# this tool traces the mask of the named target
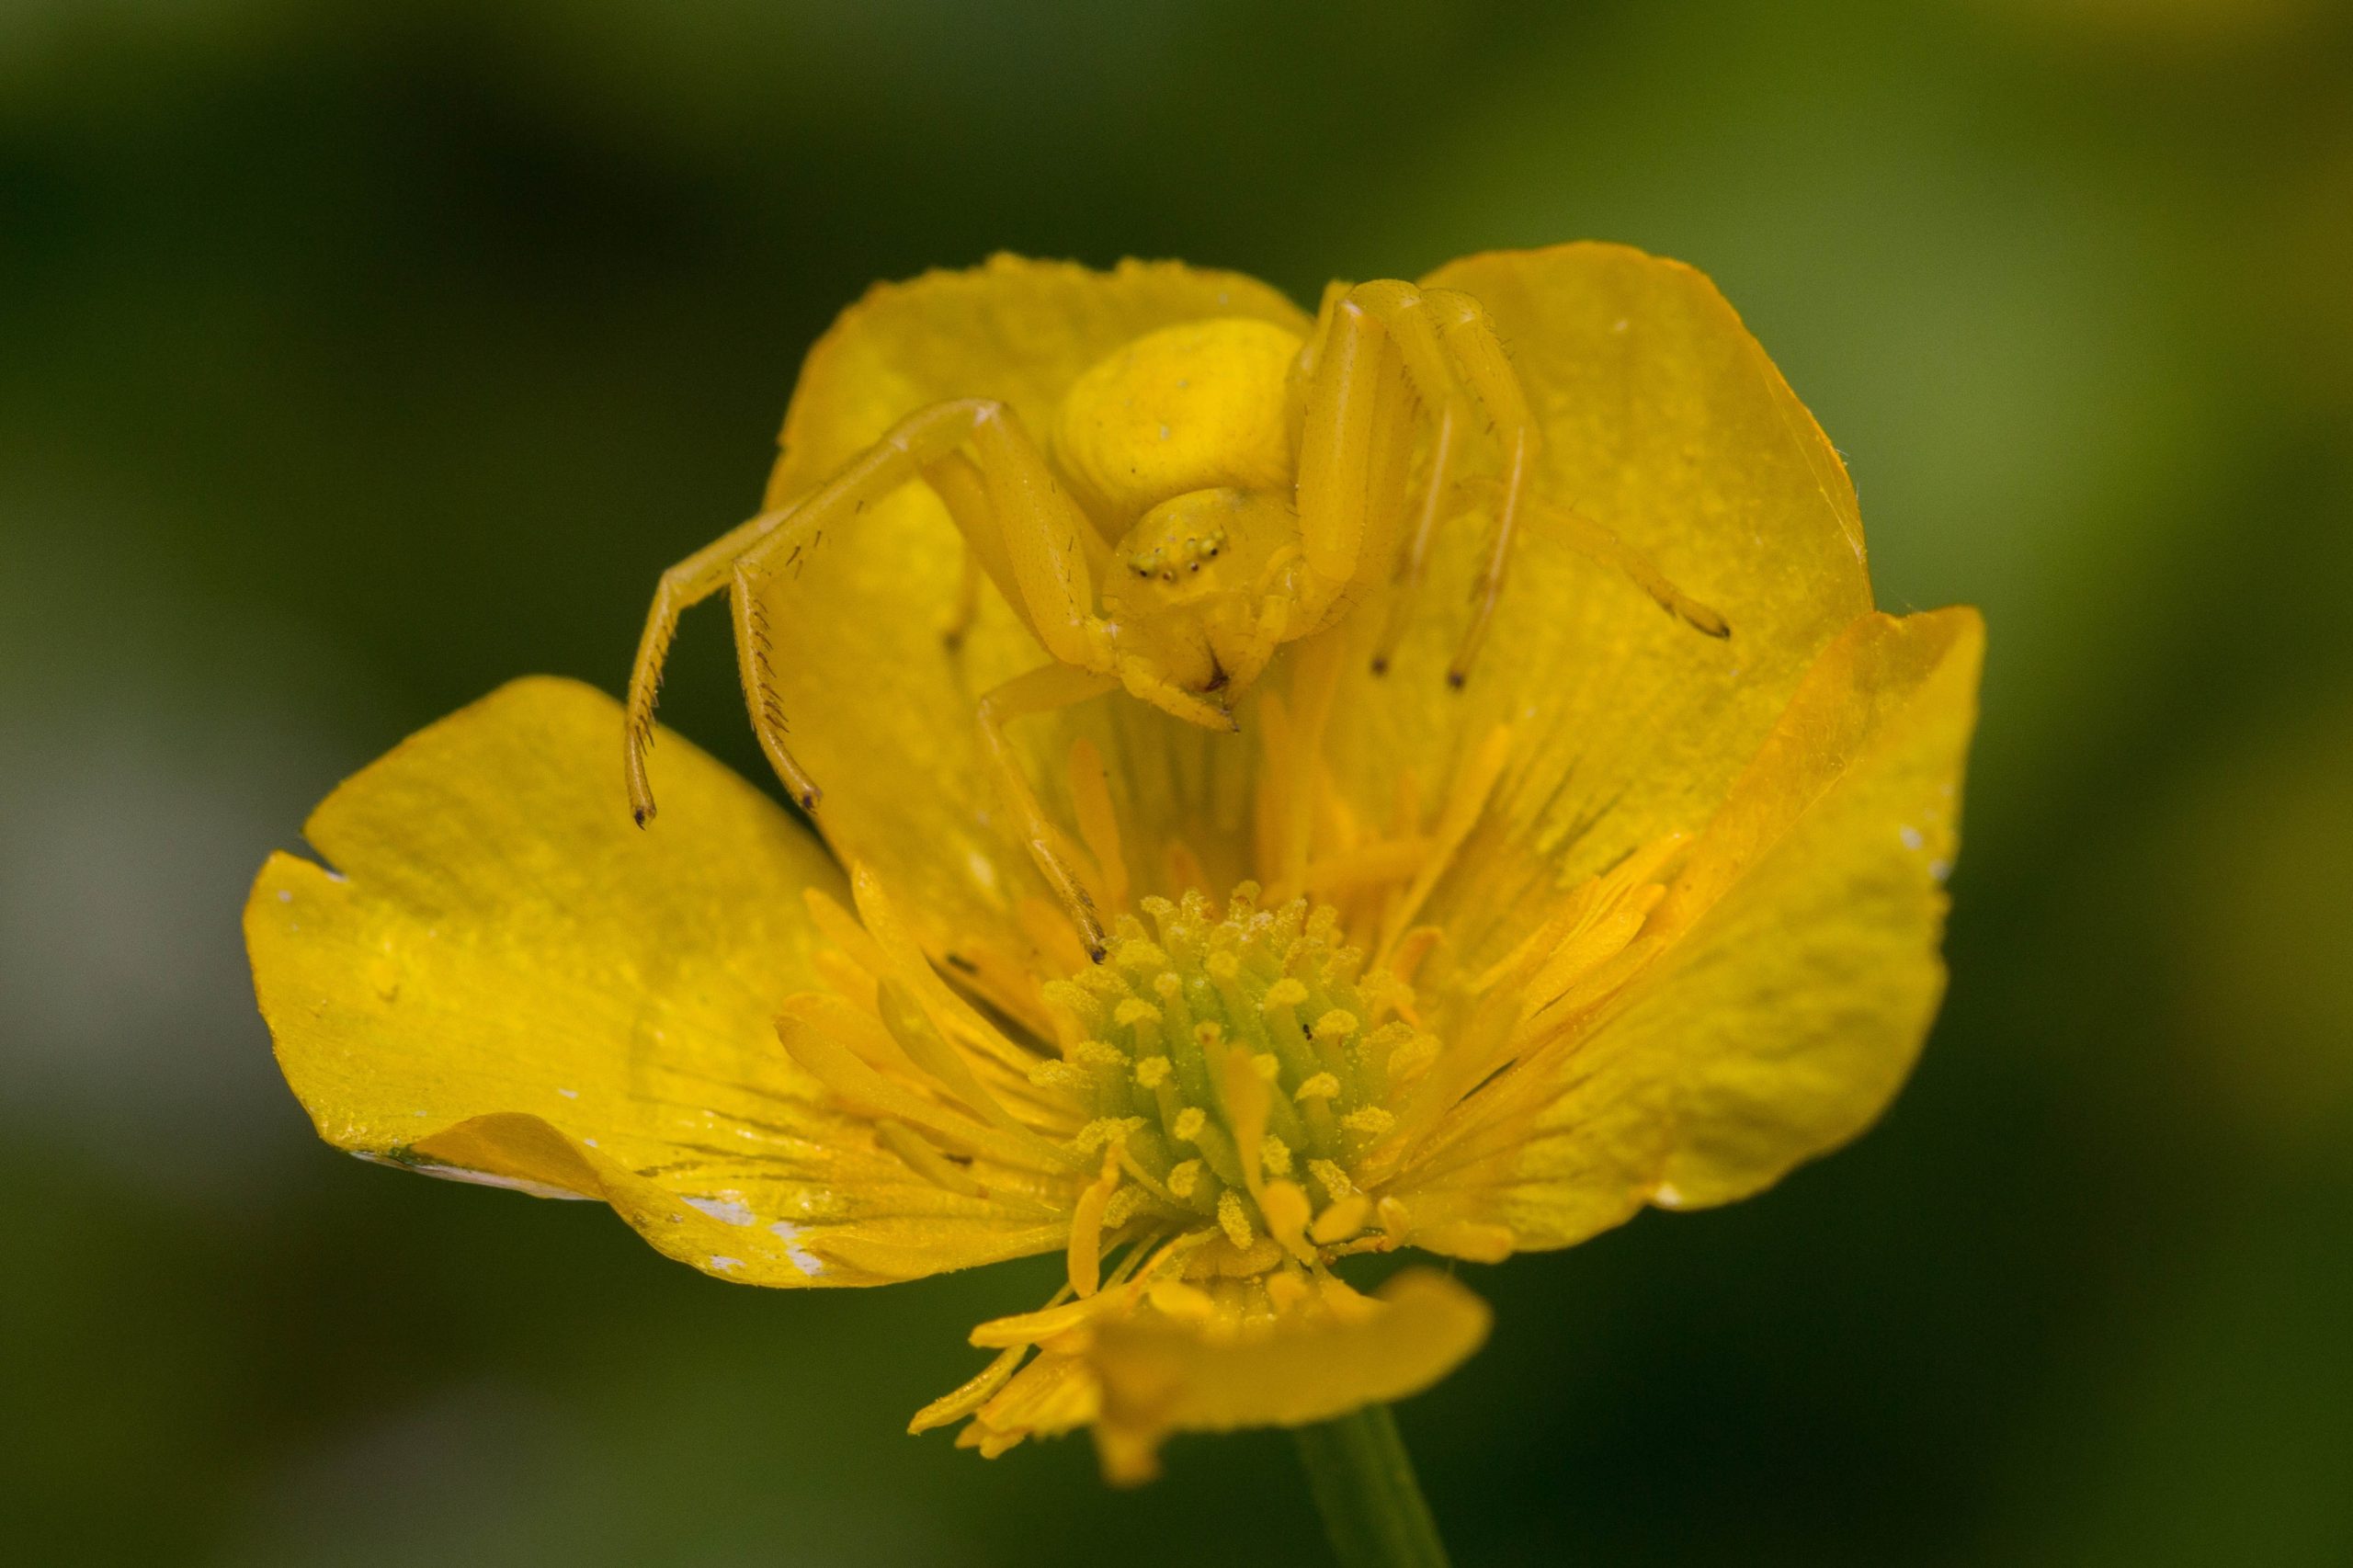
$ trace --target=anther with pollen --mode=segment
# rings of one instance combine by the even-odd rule
[[[1244,882],[1222,913],[1196,892],[1177,902],[1150,897],[1109,930],[1104,961],[1044,989],[1064,1042],[1063,1057],[1033,1071],[1032,1082],[1069,1101],[1080,1116],[1074,1153],[1091,1161],[1114,1147],[1123,1178],[1101,1219],[1215,1232],[1239,1255],[1336,1244],[1358,1233],[1372,1216],[1353,1173],[1392,1126],[1405,1081],[1427,1064],[1433,1043],[1395,1017],[1402,986],[1386,973],[1364,974],[1362,953],[1341,942],[1337,912],[1296,901],[1274,909],[1260,907],[1256,884]]]

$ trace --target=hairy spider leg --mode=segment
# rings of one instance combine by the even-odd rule
[[[1343,298],[1326,294],[1328,323],[1321,323],[1303,361],[1307,368],[1295,490],[1303,564],[1296,616],[1286,639],[1303,637],[1336,621],[1347,607],[1350,588],[1380,580],[1394,567],[1398,513],[1395,502],[1408,456],[1403,427],[1414,412],[1411,383],[1390,334],[1351,292]]]
[[[1449,685],[1463,685],[1500,598],[1522,504],[1533,473],[1539,437],[1524,394],[1483,310],[1466,294],[1383,280],[1327,291],[1317,332],[1302,359],[1308,381],[1301,439],[1299,506],[1310,585],[1307,631],[1329,622],[1335,602],[1347,589],[1392,570],[1399,579],[1387,622],[1376,641],[1375,671],[1384,668],[1404,627],[1427,564],[1429,544],[1456,482],[1465,403],[1483,415],[1505,449],[1495,528],[1475,587],[1473,614],[1448,671]],[[1397,374],[1434,424],[1430,472],[1401,558],[1384,503],[1386,490],[1402,482],[1404,441],[1393,427],[1398,411],[1385,397]]]
[[[1094,612],[1090,575],[1079,539],[1087,523],[1051,475],[1033,443],[1006,406],[986,399],[938,403],[902,421],[867,454],[809,499],[801,509],[814,528],[847,511],[853,514],[935,467],[959,504],[949,507],[972,552],[1010,582],[1012,598],[1051,657],[1108,679],[1111,664],[1108,630]],[[801,770],[790,756],[769,664],[763,593],[780,561],[780,534],[771,533],[733,562],[733,571],[739,661],[747,701],[763,748],[786,777]],[[1026,785],[1009,797],[1041,870],[1077,911],[1086,908],[1066,865],[1052,849],[1051,827]],[[967,441],[975,454],[966,466],[982,481],[977,497],[966,486],[967,470],[947,460]],[[1082,926],[1099,932],[1099,922],[1086,910]]]
[[[1400,563],[1387,619],[1371,656],[1371,672],[1377,676],[1385,674],[1410,623],[1427,572],[1429,547],[1445,509],[1460,462],[1461,425],[1459,407],[1450,400],[1440,411],[1433,436],[1427,483]]]
[[[1078,537],[1086,521],[1060,488],[1010,411],[992,400],[939,403],[908,416],[801,503],[779,512],[764,513],[664,574],[632,673],[625,754],[633,812],[642,824],[655,810],[642,763],[660,671],[679,613],[726,586],[733,605],[740,679],[763,752],[805,809],[813,809],[823,794],[786,745],[784,716],[773,689],[763,591],[803,537],[813,540],[826,525],[854,516],[971,444],[987,506],[950,511],[961,528],[984,517],[986,538],[966,540],[986,566],[1002,561],[1012,597],[1051,657],[1108,673],[1111,664],[1108,630],[1094,613],[1091,578]]]
[[[634,659],[627,696],[624,738],[627,788],[634,818],[641,827],[653,819],[656,810],[643,760],[654,737],[654,720],[664,665],[683,611],[725,586],[733,559],[794,517],[794,507],[763,511],[662,573]],[[813,797],[816,789],[805,775],[784,778],[796,798]]]
[[[1474,611],[1448,672],[1450,685],[1462,685],[1490,626],[1507,573],[1510,550],[1538,457],[1539,437],[1522,386],[1483,308],[1470,294],[1436,289],[1421,296],[1438,317],[1438,332],[1453,365],[1505,448],[1502,497],[1488,552],[1474,596]]]
[[[1117,685],[1142,699],[1205,728],[1231,732],[1238,727],[1233,715],[1186,690],[1135,656],[1114,651],[1108,676],[1098,667],[1051,665],[992,690],[984,697],[979,721],[1000,794],[1014,811],[1033,859],[1065,905],[1092,953],[1097,956],[1103,932],[1100,916],[1072,867],[1067,837],[1045,814],[1002,732],[1010,720],[1080,702]],[[968,541],[963,582],[976,597],[978,577],[985,573],[1005,588],[1012,575],[981,469],[960,454],[952,454],[925,472]],[[1261,612],[1258,631],[1266,646],[1245,668],[1245,677],[1254,679],[1279,639],[1285,604],[1271,601]],[[1005,596],[1036,632],[1035,619],[1017,590],[1007,589]],[[1046,678],[1057,669],[1092,677],[1060,687]],[[972,610],[960,604],[959,618],[968,627]],[[1081,544],[1091,544],[1091,535],[1080,534]]]
[[[1432,317],[1431,300],[1413,285],[1391,279],[1358,285],[1347,295],[1383,326],[1397,347],[1415,395],[1434,424],[1429,467],[1420,505],[1406,540],[1388,617],[1374,647],[1373,673],[1384,673],[1407,626],[1426,568],[1429,545],[1452,492],[1461,458],[1465,392]]]
[[[988,493],[988,482],[978,466],[961,451],[952,451],[926,467],[921,476],[945,505],[964,543],[957,594],[942,629],[943,642],[952,650],[960,649],[979,613],[981,584],[984,579],[994,581],[1007,604],[1043,646],[1048,645],[1036,622],[1014,570]],[[1092,571],[1100,567],[1100,544],[1090,528],[1077,534]]]
[[[1082,702],[1115,688],[1120,680],[1111,674],[1057,663],[1042,665],[991,689],[979,703],[978,722],[986,756],[1002,796],[1014,810],[1031,857],[1073,916],[1090,958],[1099,962],[1107,953],[1105,929],[1091,895],[1072,869],[1067,837],[1048,819],[1004,731],[1013,719],[1052,711]]]
[[[1071,916],[1091,957],[1102,958],[1105,937],[1101,916],[1085,884],[1074,871],[1072,848],[1066,835],[1048,818],[1004,732],[1010,720],[1074,705],[1124,683],[1133,687],[1142,672],[1128,669],[1133,660],[1121,660],[1121,676],[1061,664],[1049,664],[992,689],[983,699],[977,716],[984,752],[1000,797],[1012,809],[1031,858]],[[959,645],[977,612],[979,583],[984,575],[996,581],[1006,598],[1036,633],[1035,619],[1016,584],[982,469],[961,453],[952,453],[926,468],[924,476],[944,502],[966,542],[959,597],[947,634],[951,649]],[[1223,718],[1205,705],[1195,703],[1205,718]]]
[[[1012,720],[1082,702],[1121,683],[1113,666],[1108,630],[1093,612],[1089,558],[1096,541],[1089,526],[1065,498],[1017,421],[1008,415],[981,417],[972,429],[971,457],[952,448],[922,468],[921,476],[939,496],[965,541],[965,559],[953,630],[960,638],[976,612],[979,579],[987,575],[1051,655],[1072,662],[1050,664],[991,690],[982,699],[977,717],[985,758],[1033,861],[1069,913],[1091,957],[1101,958],[1105,940],[1103,923],[1085,883],[1074,871],[1074,847],[1043,810],[1004,732]],[[1139,683],[1131,660],[1120,660],[1120,670],[1131,687]],[[1199,703],[1203,722],[1224,717]],[[1006,528],[1007,508],[1027,521]],[[1025,554],[1049,558],[1030,561],[1025,576]]]
[[[1729,621],[1712,608],[1683,592],[1648,556],[1624,541],[1616,532],[1574,507],[1556,504],[1533,494],[1526,499],[1529,514],[1557,529],[1563,542],[1595,562],[1623,574],[1669,614],[1706,635],[1722,640],[1733,635]]]

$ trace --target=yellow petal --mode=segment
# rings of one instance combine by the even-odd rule
[[[844,898],[843,880],[819,846],[768,799],[686,743],[665,737],[665,789],[678,809],[650,832],[632,825],[617,780],[620,710],[602,694],[568,681],[522,680],[423,732],[341,786],[304,830],[327,867],[281,853],[264,867],[244,915],[257,994],[287,1079],[328,1142],[358,1153],[458,1178],[607,1200],[661,1251],[722,1278],[775,1285],[873,1283],[1060,1245],[1062,1228],[925,1182],[790,1061],[771,1024],[788,996],[816,983],[804,887]]]
[[[828,533],[773,596],[779,691],[797,756],[824,790],[818,824],[845,858],[870,866],[920,923],[935,953],[955,934],[1011,929],[1010,910],[1040,883],[976,751],[975,702],[992,687],[1048,661],[992,587],[982,592],[983,617],[955,653],[941,642],[960,578],[963,547],[938,500],[926,486],[913,485]],[[1185,321],[1238,315],[1305,328],[1298,310],[1272,289],[1240,276],[1167,264],[1125,264],[1112,272],[1000,256],[983,267],[877,288],[845,314],[811,352],[793,397],[768,494],[773,504],[803,494],[906,414],[940,399],[985,396],[1007,403],[1042,443],[1063,393],[1091,365],[1142,334]],[[1084,734],[1111,761],[1116,797],[1122,770],[1198,778],[1208,767],[1238,769],[1245,747],[1158,715],[1121,693],[1063,715],[1020,720],[1010,730],[1055,821],[1074,829],[1083,820],[1067,797],[1071,744]]]
[[[1573,506],[1650,556],[1671,579],[1730,619],[1730,640],[1714,640],[1672,619],[1619,572],[1576,552],[1542,516],[1528,518],[1490,638],[1462,692],[1449,691],[1442,675],[1464,623],[1473,562],[1483,546],[1483,514],[1446,524],[1411,634],[1390,673],[1374,678],[1364,658],[1349,658],[1334,719],[1334,764],[1359,808],[1381,815],[1402,766],[1417,771],[1425,799],[1439,791],[1499,723],[1511,727],[1513,753],[1494,808],[1512,831],[1482,833],[1425,914],[1471,961],[1492,962],[1544,916],[1556,895],[1642,846],[1706,823],[1824,645],[1871,603],[1853,492],[1836,452],[1724,299],[1699,271],[1617,245],[1577,244],[1479,256],[1447,265],[1424,283],[1468,291],[1490,312],[1542,430],[1538,494],[1547,506]],[[1360,645],[1379,617],[1360,614],[1350,624]]]
[[[1234,1338],[1206,1335],[1199,1324],[1150,1312],[1101,1325],[1089,1358],[1103,1388],[1097,1437],[1114,1480],[1142,1480],[1152,1473],[1150,1456],[1163,1436],[1179,1430],[1221,1431],[1253,1426],[1307,1424],[1422,1391],[1470,1357],[1484,1340],[1492,1314],[1483,1301],[1448,1276],[1429,1269],[1407,1269],[1392,1278],[1370,1301],[1336,1287],[1357,1310],[1342,1312],[1330,1301],[1284,1313],[1263,1334]]]
[[[1453,1128],[1412,1158],[1397,1187],[1424,1225],[1461,1219],[1507,1223],[1521,1248],[1564,1245],[1623,1219],[1644,1201],[1681,1208],[1728,1201],[1765,1187],[1797,1164],[1855,1136],[1879,1114],[1910,1068],[1942,993],[1943,880],[1955,852],[1961,776],[1973,720],[1984,633],[1973,610],[1861,618],[1825,652],[1704,835],[1645,936],[1665,943],[1661,955],[1583,1026],[1467,1104]]]

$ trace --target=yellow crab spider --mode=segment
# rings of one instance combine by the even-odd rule
[[[909,415],[814,492],[747,521],[662,574],[631,671],[625,736],[627,790],[641,826],[655,813],[644,760],[662,666],[683,609],[725,589],[733,604],[740,676],[757,737],[771,764],[804,809],[816,809],[822,790],[791,754],[770,676],[766,595],[795,555],[905,483],[925,482],[938,494],[967,545],[965,580],[948,640],[961,637],[985,573],[1046,652],[1049,662],[985,693],[977,708],[984,754],[1036,862],[1099,958],[1104,927],[1005,737],[1006,724],[1120,688],[1182,720],[1213,729],[1234,729],[1233,707],[1281,646],[1334,626],[1369,589],[1397,584],[1372,663],[1381,672],[1405,628],[1434,532],[1471,487],[1489,492],[1495,521],[1449,681],[1465,680],[1499,599],[1539,453],[1536,422],[1485,311],[1468,294],[1392,280],[1329,287],[1307,337],[1260,319],[1205,319],[1136,337],[1082,374],[1063,396],[1043,448],[1003,403],[975,398],[938,403]],[[1673,613],[1714,636],[1728,629],[1604,528],[1561,511],[1568,542],[1624,572]],[[1496,455],[1492,479],[1465,477],[1466,446],[1483,428]]]

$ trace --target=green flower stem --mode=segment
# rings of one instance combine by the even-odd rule
[[[1293,1430],[1331,1543],[1342,1568],[1446,1568],[1449,1560],[1389,1406],[1373,1404],[1336,1419]]]

